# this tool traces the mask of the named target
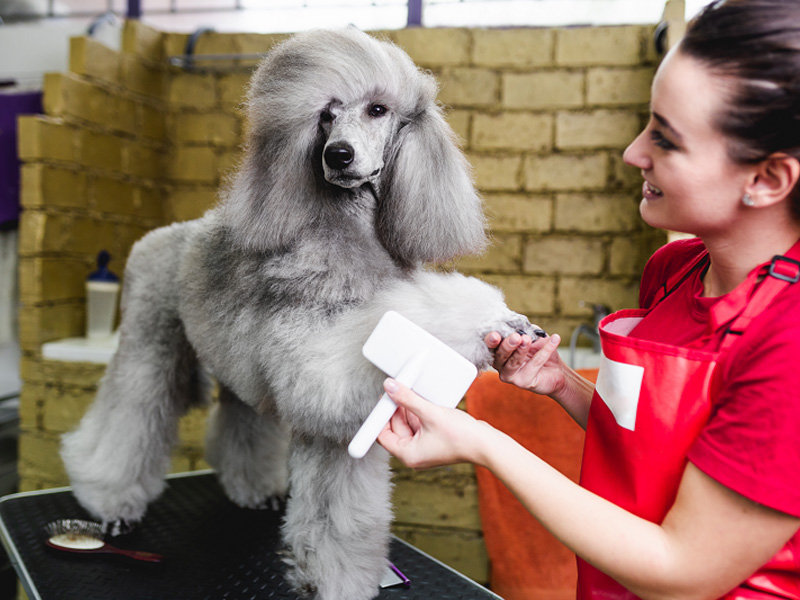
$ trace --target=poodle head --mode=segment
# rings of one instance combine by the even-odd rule
[[[252,78],[247,103],[249,128],[244,162],[227,193],[223,209],[238,244],[254,249],[271,251],[288,247],[320,223],[335,224],[344,212],[352,213],[355,199],[369,193],[373,198],[375,233],[389,253],[401,264],[414,264],[423,261],[442,261],[484,248],[485,224],[480,200],[474,188],[469,167],[436,102],[438,87],[433,77],[417,68],[405,52],[390,42],[378,40],[354,28],[305,32],[292,36],[271,50]]]

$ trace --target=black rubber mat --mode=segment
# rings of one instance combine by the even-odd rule
[[[89,519],[68,489],[11,495],[0,500],[0,527],[3,539],[16,570],[31,600],[245,600],[278,599],[299,600],[284,581],[284,567],[279,556],[279,529],[282,512],[269,510],[250,510],[237,507],[227,499],[212,473],[172,477],[163,495],[149,507],[147,516],[134,532],[113,539],[112,543],[121,548],[150,551],[165,555],[163,563],[145,563],[114,555],[73,555],[45,547],[43,527],[56,519]],[[390,559],[412,582],[410,586],[381,589],[380,600],[475,600],[499,597],[395,537],[391,544]]]

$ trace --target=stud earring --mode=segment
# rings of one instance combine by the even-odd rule
[[[750,194],[746,192],[743,196],[742,198],[742,202],[745,206],[750,207],[754,207],[755,203],[754,199],[750,196]]]

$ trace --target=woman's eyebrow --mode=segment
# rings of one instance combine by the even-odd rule
[[[677,142],[682,142],[682,137],[678,131],[673,128],[667,119],[658,113],[653,112],[653,117],[658,123],[669,131],[675,138]]]

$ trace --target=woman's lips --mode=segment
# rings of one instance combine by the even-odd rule
[[[659,198],[663,196],[663,192],[658,188],[649,183],[650,182],[645,181],[643,185],[643,191],[642,191],[644,199],[654,199]]]

